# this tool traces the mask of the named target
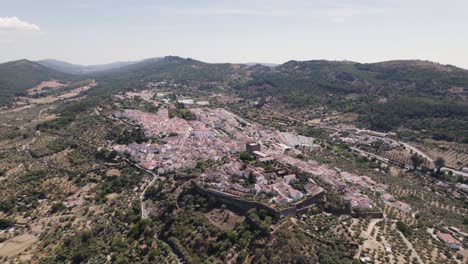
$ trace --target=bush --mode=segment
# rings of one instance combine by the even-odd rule
[[[56,203],[52,205],[51,209],[51,213],[55,213],[63,210],[66,208],[64,204],[61,202],[57,203]]]
[[[0,229],[5,229],[10,227],[14,225],[15,224],[15,220],[11,218],[2,218],[4,219],[0,219]]]
[[[58,130],[64,127],[70,123],[75,120],[76,116],[74,114],[70,113],[66,113],[63,115],[55,119],[38,124],[36,127],[37,130]]]
[[[409,228],[406,224],[401,221],[398,221],[396,224],[397,229],[402,232],[405,236],[409,236],[412,235],[412,231],[411,228]]]
[[[244,152],[240,152],[239,155],[240,159],[244,161],[249,161],[254,160],[254,158],[249,152],[245,152],[244,150]]]
[[[179,117],[180,118],[187,120],[195,120],[196,118],[196,117],[190,110],[181,108],[177,108],[179,109],[173,109],[169,111],[169,118]]]

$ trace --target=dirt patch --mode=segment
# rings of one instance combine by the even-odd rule
[[[363,245],[363,249],[369,249],[380,250],[384,251],[383,245],[374,239],[372,238],[364,241]]]
[[[465,91],[464,87],[454,87],[456,86],[450,88],[449,87],[448,92],[454,94],[464,93],[464,89]]]
[[[222,230],[233,229],[237,223],[242,223],[246,217],[238,215],[233,212],[226,209],[214,209],[209,212],[206,215],[210,222],[217,227]]]
[[[0,257],[5,257],[5,256],[9,257],[14,256],[19,254],[29,247],[33,245],[37,240],[37,237],[31,234],[24,234],[12,238],[0,244]]]
[[[120,170],[116,169],[111,169],[107,171],[106,172],[106,176],[110,177],[115,176],[117,177],[121,175],[121,174]]]
[[[36,104],[45,104],[52,103],[59,100],[72,98],[77,96],[81,93],[90,89],[96,86],[96,82],[94,81],[89,84],[79,87],[72,90],[66,91],[58,91],[54,94],[42,97],[36,98],[30,97],[40,92],[32,92],[28,93],[31,96],[27,97],[21,97],[17,98],[19,104],[29,104],[27,105]],[[62,85],[51,90],[59,90],[66,87],[68,85]],[[48,85],[43,87],[49,87]],[[36,89],[38,88],[33,88]]]
[[[28,94],[42,93],[47,91],[50,90],[57,90],[67,85],[59,82],[56,80],[52,80],[50,81],[45,81],[34,87],[28,90]]]

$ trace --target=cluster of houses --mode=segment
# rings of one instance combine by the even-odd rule
[[[316,196],[323,193],[324,189],[314,183],[309,182],[305,187],[307,192],[305,194],[291,186],[298,181],[296,174],[282,169],[278,169],[274,171],[266,172],[264,168],[249,164],[247,166],[237,159],[223,165],[216,169],[208,169],[202,174],[201,180],[210,184],[212,188],[228,193],[240,196],[265,194],[271,197],[269,202],[276,204],[285,204],[295,202],[304,197]],[[261,152],[260,144],[256,143],[246,143],[246,151],[254,155],[259,162],[267,162],[274,158]]]
[[[223,168],[215,173],[208,173],[204,179],[212,184],[216,189],[240,195],[252,194],[256,195],[264,193],[271,197],[271,203],[283,204],[297,201],[315,191],[324,189],[314,183],[310,183],[309,191],[299,190],[293,187],[298,175],[279,172],[267,173],[258,168],[241,168],[243,164],[238,164],[239,152],[244,150],[252,154],[258,162],[266,164],[271,163],[277,163],[296,168],[302,173],[314,175],[334,187],[353,208],[371,209],[375,207],[372,201],[361,189],[365,189],[384,194],[387,188],[385,184],[375,182],[369,177],[343,172],[337,168],[331,168],[311,160],[306,161],[296,158],[306,148],[312,149],[318,147],[313,143],[314,139],[288,132],[283,132],[251,123],[224,109],[217,108],[195,107],[189,109],[196,116],[196,120],[187,120],[177,117],[169,118],[169,109],[175,105],[157,101],[162,104],[157,113],[148,113],[138,110],[128,109],[114,113],[114,117],[143,126],[146,135],[151,138],[162,138],[156,143],[150,143],[122,145],[115,145],[114,149],[128,154],[133,157],[144,167],[148,169],[157,169],[161,173],[182,168],[194,168],[198,161],[224,159],[228,161]],[[236,176],[246,179],[255,178],[250,186],[234,180]],[[178,103],[187,103],[191,104],[193,99],[185,98]],[[151,97],[155,100],[159,100],[157,95],[145,95],[144,98]]]

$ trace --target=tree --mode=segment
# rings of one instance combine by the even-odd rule
[[[2,218],[4,219],[0,219],[0,229],[5,229],[10,227],[14,225],[15,221],[14,219],[10,218]]]
[[[244,161],[250,161],[254,159],[254,157],[248,152],[240,152],[239,155],[240,159]]]
[[[252,184],[256,183],[256,179],[252,172],[249,173],[248,182]]]
[[[422,164],[424,160],[423,160],[422,156],[421,156],[416,153],[415,153],[411,156],[411,160],[414,170],[415,170]]]
[[[403,233],[406,237],[410,236],[412,233],[412,232],[411,228],[406,225],[406,224],[401,221],[398,221],[396,224],[397,229]]]
[[[438,174],[440,174],[441,168],[445,166],[445,160],[443,158],[439,157],[435,160],[436,172]]]
[[[61,202],[57,203],[56,203],[52,205],[51,210],[50,212],[52,213],[56,213],[56,212],[64,210],[66,208],[64,204]]]

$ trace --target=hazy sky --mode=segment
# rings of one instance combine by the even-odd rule
[[[0,62],[25,58],[33,60],[48,58],[54,58],[80,64],[95,64],[171,55],[193,58],[209,62],[269,62],[280,63],[291,59],[302,60],[318,59],[347,60],[370,62],[394,59],[424,59],[468,68],[468,0],[358,0],[354,1],[338,0],[187,0],[156,1],[137,0],[0,0]]]

